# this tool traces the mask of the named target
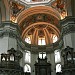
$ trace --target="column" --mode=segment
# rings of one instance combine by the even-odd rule
[[[70,47],[74,48],[75,51],[75,17],[66,17],[66,18],[61,21],[60,20],[60,25],[62,25],[62,29],[61,33],[63,38],[64,44],[64,48],[66,48],[66,46],[70,46]]]
[[[50,56],[50,62],[52,66],[51,67],[52,70],[51,75],[56,75],[55,66],[55,60],[54,53],[51,53]]]
[[[17,24],[11,22],[5,21],[7,22],[2,22],[0,26],[0,53],[4,53],[5,52],[6,54],[7,50],[8,50],[12,48],[14,48],[16,51],[18,49],[17,44],[18,46],[17,39],[18,41],[18,37],[20,37],[20,30]]]

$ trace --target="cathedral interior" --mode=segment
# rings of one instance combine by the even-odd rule
[[[75,0],[0,0],[0,75],[39,75],[75,75]]]

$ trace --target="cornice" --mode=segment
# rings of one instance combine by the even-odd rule
[[[64,19],[60,21],[60,25],[62,25],[62,31],[61,32],[63,36],[70,33],[75,33],[75,17],[71,16],[70,16],[68,17],[67,17]]]
[[[62,25],[62,26],[66,24],[67,23],[75,23],[75,17],[71,16],[68,16],[66,17],[62,20],[60,20],[60,25]]]
[[[1,38],[2,36],[6,36],[15,37],[21,35],[21,31],[17,24],[9,21],[5,21],[7,22],[2,22],[0,25],[0,34]]]

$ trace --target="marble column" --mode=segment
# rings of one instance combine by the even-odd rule
[[[70,17],[67,17],[64,19],[60,21],[60,25],[62,26],[62,30],[61,33],[63,38],[64,44],[64,48],[66,48],[66,46],[70,46],[70,47],[74,48],[75,51],[75,17],[68,16]]]
[[[11,75],[9,74],[14,75],[12,74],[17,75],[21,75],[25,72],[23,72],[23,65],[24,67],[23,63],[24,65],[23,61],[24,62],[22,53],[23,53],[21,46],[20,48],[21,45],[19,47],[19,41],[20,43],[23,43],[21,42],[23,41],[20,42],[20,36],[21,36],[20,32],[21,33],[19,28],[17,24],[9,21],[5,21],[1,23],[0,26],[0,54],[5,53],[6,57],[5,55],[6,60],[4,60],[6,61],[1,61],[0,64],[0,75]],[[14,54],[13,54],[15,58],[14,57],[15,61],[13,61],[7,60],[8,59],[11,58],[9,56],[12,52],[13,53],[14,51]],[[8,50],[10,54],[7,53],[7,49]],[[12,49],[12,50],[9,49],[13,48]],[[7,58],[7,54],[8,56],[8,58]]]
[[[5,21],[7,22],[2,22],[0,25],[0,53],[4,53],[5,52],[6,54],[7,50],[8,50],[12,48],[14,48],[16,51],[18,49],[17,45],[18,45],[17,41],[19,36],[20,36],[20,30],[17,24],[13,23],[9,21]]]

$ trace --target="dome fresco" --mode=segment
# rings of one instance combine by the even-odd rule
[[[61,28],[61,27],[58,22],[60,21],[58,20],[60,20],[65,17],[65,15],[64,17],[66,11],[65,10],[65,4],[64,6],[65,2],[62,0],[43,0],[45,1],[41,0],[19,0],[21,1],[13,0],[15,1],[10,1],[11,8],[12,12],[11,19],[13,18],[14,22],[17,22],[21,29],[22,33],[22,37],[24,41],[30,44],[36,45],[46,45],[54,43],[60,39],[60,34],[59,36]],[[43,40],[43,44],[42,44],[39,44],[39,41],[42,43]],[[50,5],[46,6],[46,5],[47,4],[46,3]],[[16,8],[16,9],[13,8],[17,7]],[[16,12],[13,11],[17,10],[16,11]],[[45,4],[43,4],[44,2]]]
[[[54,43],[58,40],[60,36],[59,37],[60,31],[60,26],[58,22],[60,18],[58,16],[58,12],[57,15],[54,11],[50,10],[49,11],[47,10],[48,11],[44,10],[44,7],[43,6],[39,8],[43,9],[41,11],[43,12],[39,12],[40,11],[38,6],[36,9],[36,7],[34,8],[33,6],[33,10],[32,13],[29,12],[30,14],[27,13],[27,11],[30,11],[32,8],[24,12],[23,16],[24,15],[25,17],[25,15],[27,16],[23,19],[22,17],[22,20],[20,16],[19,18],[21,19],[19,22],[20,27],[22,31],[22,36],[23,40],[26,40],[24,41],[30,44],[37,45],[46,45]],[[38,11],[38,14],[37,12],[33,12],[33,11]],[[50,13],[51,12],[53,13]],[[26,15],[27,14],[29,15]]]

